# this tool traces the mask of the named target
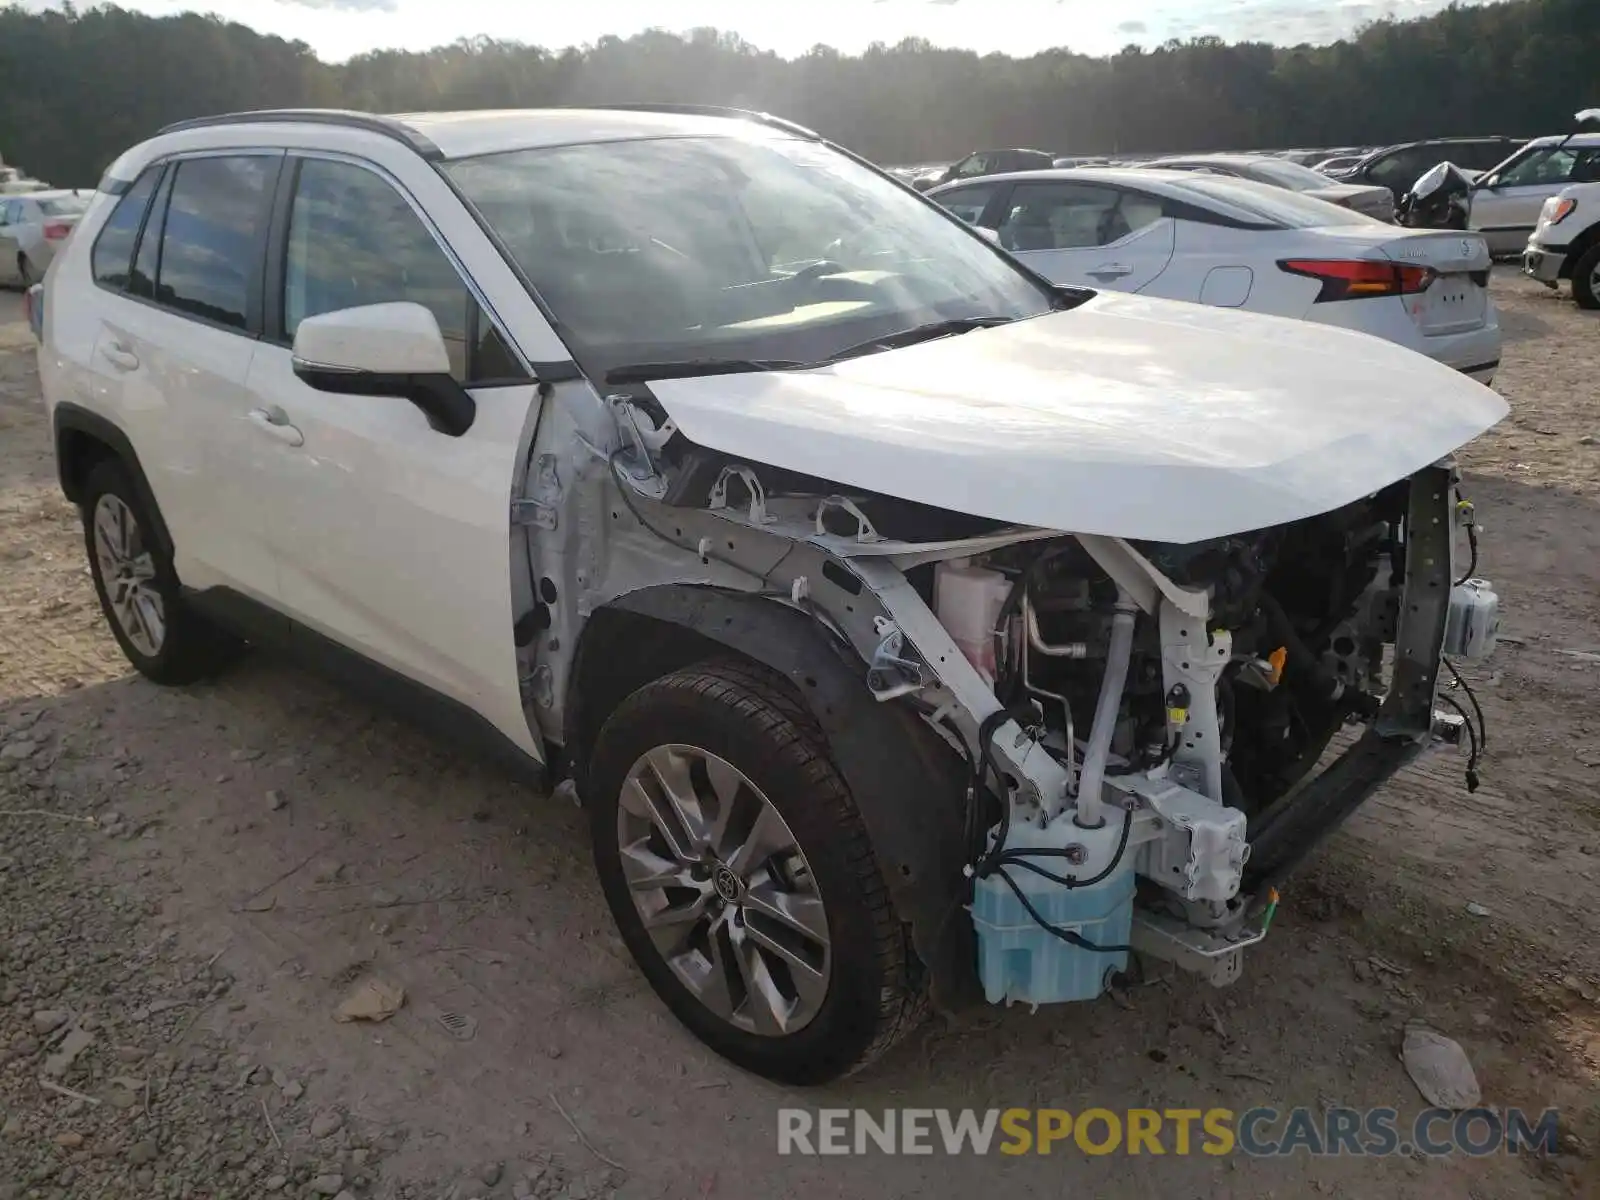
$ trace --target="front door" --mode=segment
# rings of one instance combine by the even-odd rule
[[[1175,221],[1164,214],[1162,202],[1155,197],[1098,184],[1042,181],[1016,184],[997,228],[1001,244],[1054,283],[1136,292],[1155,282],[1171,261],[1175,245]]]
[[[1545,201],[1574,182],[1600,171],[1600,150],[1554,144],[1528,148],[1483,179],[1472,195],[1469,228],[1484,234],[1493,254],[1521,251],[1534,229]]]
[[[385,177],[352,161],[307,157],[290,164],[296,175],[283,226],[280,288],[268,294],[268,331],[251,367],[249,387],[283,439],[276,443],[285,487],[267,517],[287,615],[308,628],[484,716],[516,744],[538,756],[522,709],[514,648],[510,566],[510,500],[518,450],[538,406],[537,388],[413,202]],[[434,313],[450,350],[453,375],[471,391],[479,406],[475,423],[462,437],[435,431],[420,411],[404,399],[330,394],[313,390],[293,375],[291,343],[301,320],[328,311],[392,301],[420,302]]]

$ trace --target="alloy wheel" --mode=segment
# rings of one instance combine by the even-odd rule
[[[96,503],[92,525],[94,546],[103,586],[115,621],[128,640],[139,653],[151,658],[158,656],[167,637],[164,603],[157,589],[155,564],[136,519],[127,504],[115,494],[108,492],[101,495]]]
[[[715,1014],[740,1030],[766,1036],[784,1036],[800,1030],[816,1016],[827,994],[832,961],[827,916],[810,866],[787,822],[756,785],[728,761],[695,746],[661,745],[641,756],[624,780],[618,811],[617,834],[624,879],[648,937],[682,984]]]

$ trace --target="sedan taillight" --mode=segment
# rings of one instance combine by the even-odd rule
[[[48,241],[58,241],[63,240],[71,233],[72,225],[64,223],[49,223],[43,226],[43,236]]]
[[[1318,280],[1322,286],[1315,302],[1320,303],[1362,298],[1411,295],[1426,291],[1438,274],[1433,268],[1368,260],[1322,260],[1293,259],[1280,261],[1278,265],[1285,272]]]

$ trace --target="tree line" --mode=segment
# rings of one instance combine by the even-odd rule
[[[0,8],[0,156],[60,185],[91,186],[118,152],[172,121],[216,112],[286,106],[345,107],[378,112],[639,102],[705,103],[760,109],[788,117],[883,163],[950,159],[979,147],[1030,146],[1068,155],[1387,143],[1421,137],[1492,133],[1529,136],[1566,130],[1575,110],[1600,103],[1600,0],[1515,0],[1500,5],[1453,7],[1427,19],[1377,23],[1334,45],[1284,47],[1201,38],[1096,58],[1059,47],[1021,58],[941,48],[916,38],[849,56],[823,45],[786,60],[722,31],[648,32],[561,51],[478,37],[424,52],[376,51],[337,65],[320,61],[308,47],[209,16],[152,17],[109,6],[30,13],[15,5]]]

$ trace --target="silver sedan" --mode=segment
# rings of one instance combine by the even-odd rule
[[[0,285],[18,285],[24,288],[42,279],[57,250],[66,240],[88,206],[92,193],[68,190],[49,190],[16,195],[0,194]]]

